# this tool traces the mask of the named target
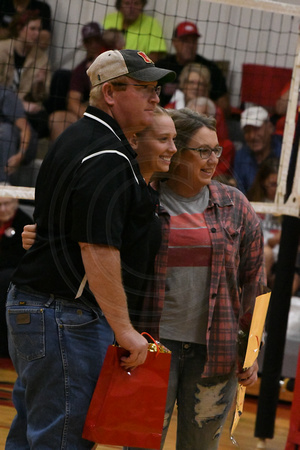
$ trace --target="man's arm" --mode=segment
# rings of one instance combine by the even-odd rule
[[[121,272],[121,267],[120,254],[118,249],[109,246],[84,243],[79,243],[89,286],[95,297],[108,322],[115,334],[116,342],[130,352],[130,356],[122,358],[121,364],[126,370],[133,369],[144,362],[147,356],[148,346],[147,340],[133,328],[129,316],[126,295],[123,286]]]

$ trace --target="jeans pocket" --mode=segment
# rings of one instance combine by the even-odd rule
[[[44,310],[41,308],[11,308],[7,307],[7,318],[8,328],[10,335],[18,355],[26,361],[30,361],[41,358],[45,356],[45,327]]]
[[[75,306],[65,305],[63,302],[60,306],[59,311],[56,311],[56,320],[59,325],[69,329],[84,328],[89,326],[93,323],[97,323],[99,320],[99,315],[94,309],[90,308],[85,305],[79,304]]]

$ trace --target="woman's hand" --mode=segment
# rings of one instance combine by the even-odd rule
[[[257,381],[258,375],[257,376],[258,370],[258,364],[256,359],[254,363],[249,369],[245,370],[247,371],[242,371],[237,373],[238,381],[241,385],[248,387],[253,385]]]
[[[36,239],[36,232],[37,224],[27,224],[29,225],[25,225],[22,234],[22,245],[25,250],[27,250],[31,248],[31,247],[34,243]]]

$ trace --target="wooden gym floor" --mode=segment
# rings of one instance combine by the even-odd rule
[[[248,389],[243,413],[235,433],[235,438],[241,450],[253,450],[257,448],[258,439],[254,437],[255,418],[257,407],[257,395],[259,391],[259,380],[254,387]],[[15,411],[10,401],[10,393],[16,374],[11,368],[0,368],[0,391],[1,396],[0,409],[0,450],[5,449],[5,441],[10,425],[15,413]],[[269,450],[284,450],[288,432],[292,393],[288,392],[283,385],[280,395],[280,401],[278,406],[276,418],[274,439],[266,441],[266,448]],[[229,433],[233,410],[229,415],[220,443],[219,450],[233,450],[235,447],[230,440]],[[175,450],[176,428],[176,411],[173,415],[164,450]],[[103,450],[120,449],[120,447],[102,446],[98,445],[97,450]]]

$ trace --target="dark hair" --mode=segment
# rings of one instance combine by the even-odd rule
[[[122,0],[116,0],[115,7],[118,11],[120,10],[121,6]],[[147,2],[147,0],[141,0],[143,8],[144,8]]]
[[[213,131],[216,131],[216,121],[214,117],[203,115],[191,110],[188,108],[183,108],[178,110],[167,110],[170,116],[173,120],[176,128],[177,135],[175,139],[175,143],[177,150],[176,154],[172,158],[170,167],[169,171],[167,175],[165,173],[164,178],[168,178],[172,174],[176,167],[180,158],[181,153],[186,149],[190,140],[197,131],[203,127],[205,127]]]
[[[174,122],[177,134],[175,142],[176,143],[177,153],[179,153],[187,147],[188,143],[192,137],[200,128],[205,127],[211,130],[216,131],[216,122],[215,118],[202,115],[198,113],[187,108],[183,108],[178,110],[169,110],[169,113]]]
[[[264,184],[265,180],[272,174],[278,174],[279,166],[279,158],[269,158],[262,162],[259,168],[254,181],[252,185],[247,194],[248,200],[255,202],[261,202],[265,200],[266,194],[266,190]]]
[[[20,32],[30,21],[34,21],[40,19],[41,21],[40,12],[37,8],[37,10],[27,10],[20,14],[16,14],[11,22],[9,26],[10,34],[13,37],[18,37],[18,36]]]

